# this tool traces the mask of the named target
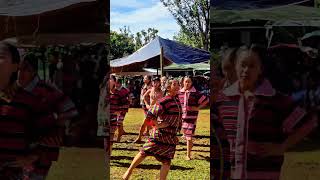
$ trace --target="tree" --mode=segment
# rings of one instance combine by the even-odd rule
[[[209,13],[210,5],[209,0],[160,0],[163,4],[171,13],[177,21],[181,28],[180,33],[185,34],[182,36],[190,37],[190,39],[194,39],[197,44],[196,46],[208,50],[209,48]]]
[[[185,33],[180,30],[177,35],[176,33],[173,37],[173,39],[183,44],[194,47],[199,48],[201,48],[202,47],[199,42],[195,38],[187,36]]]
[[[135,50],[134,38],[129,29],[130,28],[125,27],[120,29],[120,33],[113,31],[111,31],[110,36],[110,51],[111,59],[115,59],[123,57],[130,54],[134,52]]]
[[[158,32],[158,30],[153,28],[148,28],[146,32],[146,30],[141,30],[141,31],[136,33],[136,35],[134,39],[135,39],[135,44],[136,50],[137,50],[143,46],[147,44],[151,41],[157,36]]]
[[[135,50],[137,50],[143,46],[142,39],[141,41],[142,35],[141,37],[141,32],[137,32],[135,38]]]

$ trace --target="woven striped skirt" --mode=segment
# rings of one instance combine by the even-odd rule
[[[176,145],[174,144],[167,144],[159,142],[153,139],[148,139],[146,143],[143,146],[141,150],[141,153],[148,156],[154,156],[158,161],[163,162],[170,162],[174,157],[174,156],[176,149]]]

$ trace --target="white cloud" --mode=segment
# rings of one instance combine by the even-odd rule
[[[141,1],[135,0],[111,0],[110,3],[110,5],[111,9],[122,8],[138,8],[145,7],[146,3],[144,3],[140,0]]]
[[[123,12],[119,11],[111,11],[110,17],[111,23],[111,30],[118,31],[121,27],[125,26],[129,26],[131,31],[134,33],[140,31],[140,30],[150,28],[148,27],[154,28],[159,30],[159,35],[165,38],[172,39],[172,36],[179,31],[180,28],[168,10],[163,6],[161,2],[158,1],[157,3],[154,3],[149,7],[138,8],[132,11]]]

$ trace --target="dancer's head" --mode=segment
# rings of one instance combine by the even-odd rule
[[[10,83],[12,83],[16,80],[17,72],[20,60],[20,56],[18,51],[17,48],[10,44],[5,42],[0,42],[0,90],[2,90],[7,87]]]
[[[192,88],[192,86],[193,82],[191,77],[189,76],[185,76],[187,77],[184,77],[183,81],[183,85],[184,89],[188,90]]]
[[[246,90],[253,89],[257,86],[258,80],[262,78],[263,74],[263,59],[264,61],[263,55],[261,50],[260,52],[260,47],[254,46],[253,46],[249,49],[244,47],[239,49],[237,54],[236,67],[237,76],[240,82],[240,83],[242,90]]]
[[[27,54],[23,59],[20,64],[19,67],[18,76],[18,80],[19,84],[23,87],[27,86],[34,78],[37,74],[38,68],[38,60],[36,56],[32,54]]]
[[[237,48],[231,48],[233,49],[228,49],[222,59],[221,66],[222,72],[224,76],[228,81],[232,83],[236,81],[237,79],[237,75],[235,70],[236,60]]]
[[[110,75],[109,83],[110,89],[116,88],[115,87],[116,81],[117,81],[115,76],[114,75]]]
[[[175,96],[178,92],[180,89],[180,87],[178,79],[169,79],[166,84],[165,86],[168,94],[172,96]]]
[[[120,78],[116,78],[116,85],[115,83],[116,88],[120,88],[122,85]]]
[[[145,75],[143,81],[145,84],[149,84],[151,81],[151,76],[147,75]]]
[[[161,85],[160,80],[157,76],[156,78],[153,78],[152,83],[154,88],[160,88]]]
[[[167,79],[167,77],[166,76],[162,76],[161,79],[161,86],[165,86]]]

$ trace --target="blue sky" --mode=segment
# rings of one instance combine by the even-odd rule
[[[118,31],[121,27],[125,26],[129,26],[132,33],[135,33],[144,29],[151,27],[159,30],[158,36],[159,35],[164,38],[172,39],[173,35],[177,33],[180,28],[173,17],[170,13],[162,4],[159,0],[110,0],[111,8],[110,16],[111,26],[111,30]]]

